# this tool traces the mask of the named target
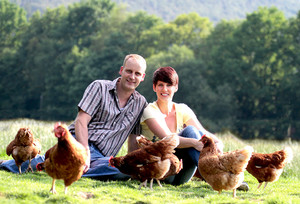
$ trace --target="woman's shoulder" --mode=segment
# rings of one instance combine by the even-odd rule
[[[177,110],[180,109],[181,110],[185,110],[190,109],[189,106],[184,103],[174,103]]]
[[[149,102],[146,108],[152,110],[159,110],[159,108],[156,102],[151,102],[150,104]]]

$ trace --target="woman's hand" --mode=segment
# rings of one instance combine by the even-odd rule
[[[196,141],[193,142],[195,143],[193,147],[197,150],[201,152],[203,148],[203,143],[196,139],[192,139]]]

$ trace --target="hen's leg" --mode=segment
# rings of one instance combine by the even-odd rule
[[[55,185],[55,181],[57,180],[53,179],[52,184],[52,186],[50,190],[51,193],[56,194]]]
[[[263,182],[259,183],[259,184],[257,188],[258,190],[260,188]]]
[[[268,183],[269,182],[265,182],[264,189],[265,189]]]
[[[143,184],[146,188],[147,186],[147,180],[146,180],[140,184],[139,189],[140,190]]]
[[[32,161],[31,156],[32,155],[30,155],[28,167],[26,171],[27,172],[31,171],[32,173],[33,171],[31,165],[31,159]]]
[[[157,182],[160,187],[162,187],[162,186],[159,180],[157,178],[156,180]]]
[[[152,185],[153,187],[153,177],[150,181],[150,189],[153,190]]]
[[[233,189],[233,198],[237,197],[236,196],[236,189]]]
[[[64,193],[67,194],[67,186],[65,186]]]
[[[19,174],[23,173],[21,171],[21,165],[18,166],[19,172]]]

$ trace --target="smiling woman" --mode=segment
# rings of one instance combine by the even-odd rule
[[[183,160],[183,168],[178,175],[168,177],[165,181],[172,184],[177,185],[184,183],[190,180],[197,168],[198,164],[199,154],[203,147],[199,140],[203,134],[210,135],[218,145],[219,150],[222,151],[223,147],[222,143],[212,134],[203,128],[203,127],[192,110],[185,104],[181,103],[176,103],[172,101],[174,95],[178,89],[179,78],[175,70],[171,67],[161,67],[154,72],[153,77],[153,89],[157,96],[157,100],[146,107],[141,118],[142,134],[150,140],[155,141],[159,140],[173,133],[177,133],[179,137],[180,143],[176,150],[176,155]]]

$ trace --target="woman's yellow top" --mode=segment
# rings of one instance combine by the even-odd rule
[[[165,119],[166,115],[161,112],[156,102],[152,102],[154,103],[149,103],[147,107],[145,108],[142,116],[141,119],[142,135],[143,135],[148,139],[154,141],[156,141],[160,139],[156,136],[154,134],[148,127],[145,122],[145,120],[153,118],[164,119]],[[185,124],[186,126],[187,121],[193,118],[197,121],[197,118],[193,111],[185,104],[181,103],[174,103],[175,107],[176,115],[176,123],[177,129],[176,133],[179,133],[184,127]]]

